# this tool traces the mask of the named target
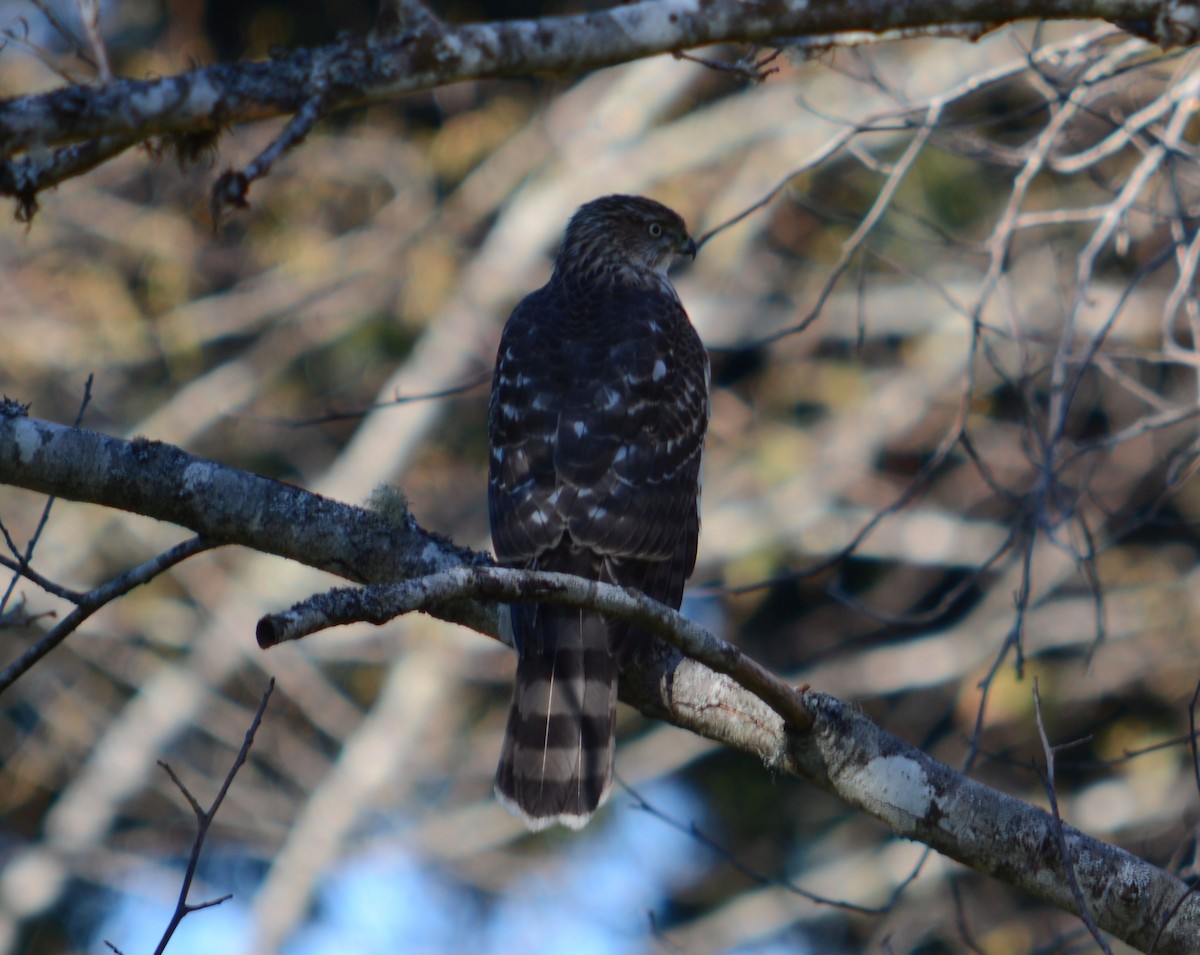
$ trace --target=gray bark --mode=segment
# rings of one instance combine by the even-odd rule
[[[1200,5],[1186,0],[1021,0],[1004,4],[974,0],[954,3],[863,0],[653,0],[588,14],[452,26],[428,17],[402,14],[420,6],[406,3],[369,37],[346,37],[324,47],[297,50],[263,61],[224,63],[153,79],[116,78],[90,85],[71,85],[45,93],[0,100],[0,194],[18,197],[30,216],[38,191],[97,165],[134,144],[159,138],[183,160],[202,154],[221,130],[231,124],[293,114],[295,125],[281,136],[272,159],[301,140],[320,116],[342,108],[385,101],[407,93],[473,79],[586,71],[653,55],[721,43],[790,44],[806,51],[926,31],[973,37],[1015,19],[1105,18],[1164,46],[1191,45],[1200,35]],[[267,170],[260,168],[238,181],[220,183],[214,201],[237,205],[244,201],[245,185]]]
[[[621,698],[648,715],[757,755],[772,770],[801,776],[881,821],[896,832],[1068,911],[1079,912],[1068,881],[1055,820],[1048,812],[973,781],[888,733],[839,700],[817,692],[803,692],[802,705],[813,722],[803,730],[733,679],[688,658],[675,657],[623,675]],[[19,404],[0,404],[0,483],[141,514],[187,527],[213,542],[242,545],[318,567],[354,581],[377,583],[416,580],[460,568],[488,566],[488,559],[422,530],[407,511],[380,513],[345,505],[294,487],[194,457],[163,443],[140,440],[130,442],[27,417]],[[1098,926],[1140,950],[1166,955],[1194,954],[1200,934],[1200,899],[1181,880],[1132,854],[1063,825],[1062,834],[1079,887]],[[426,608],[432,614],[498,638],[500,632],[498,606],[488,601],[457,600]]]

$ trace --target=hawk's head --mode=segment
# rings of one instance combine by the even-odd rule
[[[556,273],[622,281],[661,283],[671,263],[680,256],[695,257],[696,247],[681,217],[668,207],[647,198],[623,195],[610,195],[593,200],[581,206],[570,220],[555,266]]]

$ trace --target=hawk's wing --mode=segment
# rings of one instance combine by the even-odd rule
[[[550,569],[545,560],[564,540],[610,560],[610,577],[678,607],[683,581],[694,567],[698,529],[699,466],[708,413],[708,358],[678,299],[669,289],[617,288],[568,308],[566,295],[548,286],[526,297],[514,311],[502,336],[489,411],[492,454],[489,478],[489,509],[496,556],[506,563]],[[669,567],[640,567],[641,561],[668,563]]]

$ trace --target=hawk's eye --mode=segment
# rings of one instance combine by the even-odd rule
[[[660,237],[663,230],[661,225],[657,222],[653,222],[649,224],[648,230],[651,237],[656,238]]]

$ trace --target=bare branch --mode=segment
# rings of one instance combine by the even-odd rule
[[[785,684],[755,661],[675,611],[637,591],[561,573],[525,571],[499,567],[470,566],[452,569],[427,577],[396,584],[357,589],[343,588],[317,595],[280,614],[264,617],[257,626],[257,640],[264,649],[332,626],[356,622],[385,623],[404,613],[425,611],[468,598],[508,603],[530,601],[597,610],[655,632],[690,657],[718,672],[731,676],[742,688],[758,697],[784,719],[789,729],[802,732],[810,728],[813,720],[803,704],[803,692]]]
[[[580,15],[430,28],[432,20],[422,16],[417,31],[402,28],[416,4],[400,4],[384,22],[393,24],[366,41],[343,41],[315,50],[301,50],[269,61],[217,65],[154,80],[119,79],[93,87],[75,86],[43,94],[0,101],[0,159],[11,159],[29,150],[103,139],[116,143],[221,128],[228,124],[299,112],[318,94],[328,110],[383,101],[407,93],[471,79],[593,69],[654,55],[725,42],[766,43],[778,38],[884,34],[944,24],[996,24],[1026,17],[1057,18],[1108,16],[1154,24],[1154,37],[1162,45],[1193,43],[1200,25],[1195,4],[1176,0],[1168,4],[1146,0],[1118,3],[1059,0],[1023,0],[1005,5],[1003,21],[997,21],[995,3],[976,0],[948,7],[937,2],[898,4],[756,0],[719,0],[699,6],[687,0],[653,0]],[[0,172],[0,184],[17,182],[11,172]]]
[[[418,578],[457,566],[474,564],[486,558],[421,529],[411,515],[384,515],[324,498],[305,490],[187,454],[174,446],[143,439],[128,441],[81,429],[75,429],[16,413],[20,406],[0,406],[0,483],[141,514],[189,528],[214,544],[237,544],[293,560],[363,584]],[[437,616],[495,636],[500,632],[495,608],[468,601],[440,609]]]
[[[197,832],[185,871],[182,884],[172,916],[155,950],[154,955],[162,955],[174,933],[184,918],[192,912],[220,904],[232,897],[231,893],[198,903],[188,903],[187,898],[198,864],[201,851],[209,830],[239,769],[244,765],[276,683],[272,677],[265,691],[239,751],[228,771],[218,792],[208,809],[202,808],[198,801],[167,763],[159,761],[160,765],[187,800],[196,818]]]
[[[211,209],[214,228],[218,225],[226,208],[244,208],[248,205],[246,197],[251,183],[267,174],[278,159],[303,141],[327,111],[332,90],[331,69],[336,58],[346,50],[361,51],[362,42],[351,36],[339,42],[339,47],[316,60],[310,82],[311,93],[282,131],[251,163],[244,171],[229,170],[222,174],[214,185],[211,198]]]
[[[1027,656],[1047,676],[1086,666],[1088,679],[1056,681],[1074,736],[1108,719],[1118,686],[1142,686],[1173,705],[1169,744],[1155,725],[1100,730],[1081,766],[1196,739],[1186,732],[1175,643],[1186,644],[1192,538],[1155,527],[1194,522],[1197,341],[1195,148],[1184,134],[1195,109],[1195,51],[1167,58],[1107,25],[1015,29],[907,70],[904,50],[862,50],[798,64],[812,50],[926,29],[771,38],[763,48],[785,49],[781,81],[751,89],[752,43],[706,54],[747,71],[714,77],[668,58],[587,79],[552,106],[502,118],[498,150],[460,180],[437,162],[415,173],[372,133],[362,155],[367,221],[347,214],[336,194],[317,219],[336,225],[336,263],[376,258],[304,295],[253,284],[254,265],[238,261],[235,282],[154,322],[170,357],[194,338],[204,347],[232,328],[253,350],[213,365],[135,429],[190,445],[216,423],[243,449],[265,434],[235,409],[279,404],[268,383],[319,340],[237,322],[243,299],[301,326],[288,303],[367,282],[369,306],[343,310],[337,333],[373,320],[408,290],[431,294],[403,329],[448,344],[404,360],[439,370],[398,391],[419,400],[471,375],[493,345],[494,323],[550,248],[552,211],[603,188],[689,188],[690,217],[716,221],[771,206],[713,244],[682,293],[710,341],[748,343],[804,318],[811,334],[719,358],[700,579],[720,598],[806,574],[804,584],[708,603],[785,675],[883,712],[900,733],[960,769],[991,759],[1013,794],[1044,806],[1017,756],[1027,730],[1006,687]],[[1154,931],[1127,925],[1121,936],[1188,950],[1195,900],[1169,879],[1125,887],[1125,861],[1079,841],[1054,814],[1008,817],[1019,838],[990,826],[1007,811],[989,788],[955,803],[961,783],[841,705],[816,693],[798,698],[812,725],[799,733],[748,683],[718,673],[733,656],[661,661],[626,676],[622,698],[695,734],[657,727],[626,740],[623,759],[632,779],[665,773],[714,748],[701,735],[756,755],[775,776],[801,775],[865,812],[829,814],[825,799],[771,802],[806,830],[807,860],[826,858],[842,827],[907,833],[1068,909],[1087,907],[1106,930],[1140,905]],[[500,616],[485,592],[459,603],[489,562],[419,529],[405,506],[352,508],[143,441],[124,442],[31,421],[0,413],[0,479],[139,511],[359,580],[391,584],[368,598],[407,591],[409,604],[498,635]],[[184,568],[171,591],[149,596],[180,615],[232,620],[241,651],[211,621],[195,629],[182,656],[160,641],[74,640],[11,700],[55,716],[75,706],[71,675],[114,683],[126,712],[71,754],[81,767],[54,811],[83,817],[95,779],[120,778],[80,838],[49,815],[42,847],[82,871],[140,779],[112,771],[112,754],[131,747],[148,770],[164,739],[198,725],[241,736],[225,693],[235,666],[307,668],[299,717],[362,749],[396,723],[387,698],[339,700],[341,671],[320,672],[302,652],[244,658],[253,619],[324,584],[288,585],[293,572],[275,562],[269,593],[205,589],[210,570],[254,581],[267,558],[231,553],[210,567]],[[447,431],[446,457],[413,454],[430,409],[379,417],[335,460],[347,428],[332,428],[323,449],[276,430],[270,454],[347,501],[400,472],[415,501],[432,500],[436,525],[472,540],[483,531],[477,442],[481,405],[474,399]],[[486,681],[488,717],[455,734],[463,704],[449,693],[436,723],[472,756],[389,749],[433,854],[452,855],[462,844],[466,816],[504,845],[513,835],[487,798],[483,752],[494,744],[496,652],[453,653],[433,642],[434,663],[388,683],[415,708],[415,687]],[[323,69],[335,86],[385,46],[426,54],[462,33],[435,20],[418,0],[384,0],[372,37],[333,42],[324,68],[313,58],[292,110],[267,105],[291,123],[218,184],[216,219],[350,94],[319,87]],[[288,877],[329,812],[314,796],[279,857],[255,915],[267,937],[280,940],[304,918],[320,867],[346,849],[369,792],[359,785],[301,880]],[[1112,841],[1159,829],[1145,851],[1163,873],[1183,873],[1191,839],[1165,860],[1179,818],[1114,773],[1124,803],[1079,800],[1077,823]],[[92,230],[158,256],[167,248],[123,224],[148,212],[104,175],[55,202],[50,232]],[[45,302],[57,293],[53,254],[42,263],[15,250],[16,304],[26,333],[12,336],[52,383],[62,358],[36,335]],[[11,571],[67,602],[84,568],[62,549],[22,558],[39,507],[14,493]],[[104,138],[18,148],[0,174],[19,170],[27,218],[43,187]],[[603,116],[652,74],[674,89],[598,149],[587,116]],[[414,618],[376,638],[331,633],[314,651],[327,659],[376,660],[426,626]],[[179,153],[182,141],[214,144],[235,116],[157,139],[150,148]],[[337,594],[307,600],[286,626],[329,626]],[[305,145],[343,175],[355,139]],[[159,303],[119,280],[123,324]],[[331,798],[362,782],[350,760],[318,788]],[[492,99],[461,89],[448,110],[491,115]],[[995,919],[968,896],[958,920],[981,934]],[[1155,37],[1155,26],[1107,5],[1101,11],[1138,36]],[[212,252],[199,237],[177,251],[206,277]],[[909,866],[852,899],[878,906]],[[442,308],[422,242],[455,290]],[[867,384],[859,395],[827,376],[828,360]],[[571,583],[555,599],[623,599]],[[932,859],[924,878],[976,884]],[[427,793],[450,777],[455,797],[429,810]],[[802,923],[807,903],[793,895],[776,917]],[[157,698],[154,733],[126,742]],[[1110,642],[1085,661],[1091,619]],[[127,522],[75,507],[82,527]],[[737,810],[720,788],[704,788],[706,805]],[[517,578],[515,600],[538,599],[534,581]],[[85,321],[67,354],[90,356]],[[135,369],[158,342],[115,358]],[[132,605],[129,622],[176,620]],[[367,377],[343,400],[368,408]],[[385,417],[421,420],[385,438]],[[1057,799],[1065,799],[1062,747],[1056,747]],[[168,216],[194,227],[188,202]],[[34,617],[24,602],[3,623]],[[404,236],[384,253],[379,235]],[[1090,945],[1080,922],[1069,937]]]
[[[78,9],[83,23],[86,36],[95,60],[99,79],[105,82],[111,80],[113,75],[109,61],[106,48],[100,29],[100,5],[99,0],[77,0]]]
[[[1044,726],[1038,677],[1034,676],[1032,689],[1035,706],[1036,725],[1046,760],[1046,769],[1043,779],[1053,818],[1053,830],[1069,887],[1082,920],[1105,955],[1112,955],[1112,950],[1102,935],[1094,920],[1079,886],[1075,862],[1070,853],[1059,809],[1055,784],[1055,748],[1051,746]]]
[[[632,797],[634,807],[652,816],[678,831],[685,833],[724,859],[733,869],[760,885],[780,887],[790,893],[819,904],[861,914],[874,915],[883,914],[891,910],[904,891],[915,881],[927,857],[927,853],[923,853],[920,861],[905,879],[900,881],[890,897],[883,904],[876,906],[865,906],[846,901],[826,897],[809,891],[789,879],[768,876],[741,860],[736,853],[705,831],[695,821],[686,824],[674,818],[647,800],[644,796],[622,781],[623,788]]]
[[[623,673],[620,696],[646,714],[756,755],[775,771],[799,775],[887,824],[895,831],[1068,911],[1078,911],[1059,853],[1047,853],[1046,846],[1057,839],[1052,815],[965,777],[875,725],[855,709],[828,695],[807,691],[802,702],[813,721],[809,730],[796,733],[772,708],[731,679],[692,659],[675,657]],[[0,418],[0,482],[133,510],[209,531],[220,541],[242,543],[358,579],[409,580],[453,569],[478,567],[481,558],[421,530],[411,518],[389,520],[291,487],[197,459],[169,446],[143,441],[128,442],[13,415]],[[1157,938],[1158,955],[1185,955],[1200,931],[1200,901],[1181,880],[1137,857],[1064,825],[1061,833],[1100,928],[1144,950]],[[493,637],[500,633],[495,605],[471,601],[431,606],[434,615],[466,623]]]
[[[200,537],[193,537],[123,573],[102,585],[78,596],[76,608],[15,660],[0,671],[0,694],[6,690],[48,653],[59,645],[87,619],[102,607],[137,587],[149,582],[171,567],[199,553],[217,546],[216,542]]]
[[[32,152],[12,161],[0,164],[0,194],[15,197],[18,202],[16,217],[19,222],[30,223],[38,210],[37,193],[90,170],[123,152],[142,138],[132,135],[100,136],[93,140],[41,152]]]
[[[54,502],[52,495],[44,506],[37,525],[26,546],[23,554],[9,535],[7,529],[0,522],[0,529],[11,551],[17,559],[16,571],[24,571],[28,566],[38,542],[47,525]],[[86,381],[84,391],[74,423],[79,426],[90,402],[93,378],[90,374]],[[23,417],[27,412],[28,406],[6,399],[0,405],[0,415],[9,414]],[[20,574],[15,573],[9,585],[0,599],[0,611],[6,606]]]

